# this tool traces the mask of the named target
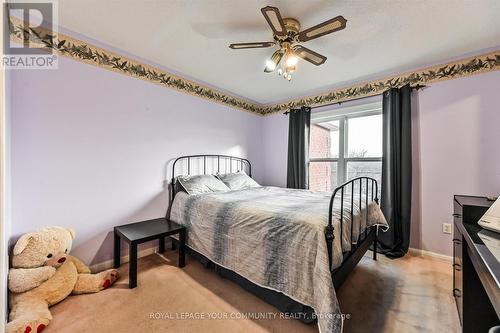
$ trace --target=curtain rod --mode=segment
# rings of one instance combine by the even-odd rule
[[[330,106],[337,105],[341,105],[344,103],[359,100],[368,98],[382,95],[384,93],[379,93],[381,94],[371,95],[373,96],[362,97],[351,99],[345,101],[337,102],[321,105],[310,107],[312,111],[312,109],[320,108]],[[425,85],[418,84],[414,86],[409,87],[412,89],[418,90],[428,87]],[[288,115],[290,112],[291,111],[286,111],[282,114],[284,115]]]

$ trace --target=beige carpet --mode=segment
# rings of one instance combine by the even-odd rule
[[[168,251],[165,256],[152,255],[139,260],[138,288],[132,290],[128,289],[127,264],[121,267],[122,276],[113,287],[98,294],[72,296],[52,308],[54,319],[44,332],[268,332],[317,332],[317,325],[306,325],[294,319],[280,318],[280,313],[271,306],[243,290],[235,284],[219,277],[213,272],[204,268],[196,261],[188,257],[186,266],[183,270],[176,268],[177,252]],[[380,256],[379,261],[372,261],[367,255],[352,273],[338,293],[342,311],[351,317],[345,321],[345,332],[459,332],[458,316],[451,295],[452,283],[450,263],[425,258],[408,256],[402,259],[390,260]],[[265,319],[241,319],[244,313],[258,313],[269,316]],[[230,318],[219,318],[224,315]]]

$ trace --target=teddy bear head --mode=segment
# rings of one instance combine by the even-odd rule
[[[67,256],[70,251],[75,234],[73,230],[60,227],[48,227],[21,236],[16,243],[13,250],[12,263],[12,268],[32,268],[44,266],[52,266],[56,268],[63,264],[66,260]]]

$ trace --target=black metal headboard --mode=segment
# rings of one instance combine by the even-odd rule
[[[172,188],[171,202],[172,204],[175,195],[178,191],[176,184],[176,177],[181,175],[202,174],[229,173],[240,171],[245,171],[251,178],[251,162],[247,159],[233,156],[208,154],[210,155],[191,155],[181,156],[175,159],[172,165],[172,171],[171,190]],[[176,164],[185,163],[183,170],[180,172],[176,172]]]

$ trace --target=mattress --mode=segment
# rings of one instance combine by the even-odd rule
[[[177,193],[171,208],[170,219],[187,227],[187,245],[221,266],[233,271],[259,286],[280,292],[297,301],[315,309],[320,332],[340,332],[342,327],[342,317],[335,294],[330,271],[342,264],[343,252],[351,250],[351,239],[355,240],[368,226],[377,225],[386,228],[387,224],[377,204],[371,202],[367,207],[363,197],[361,207],[358,200],[353,200],[353,218],[350,214],[351,198],[346,194],[344,198],[343,228],[340,227],[340,200],[334,200],[333,221],[335,239],[332,251],[332,264],[330,268],[324,231],[328,221],[328,210],[330,195],[323,193],[274,187],[257,187],[251,189],[195,195],[189,195],[184,192]],[[341,229],[343,241],[340,236]]]

